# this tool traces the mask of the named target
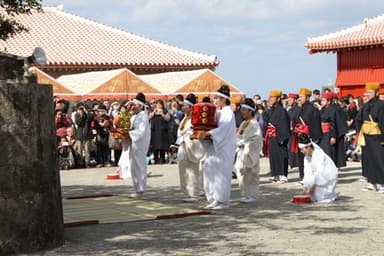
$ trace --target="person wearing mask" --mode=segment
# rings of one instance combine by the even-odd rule
[[[112,103],[110,108],[108,114],[111,118],[113,121],[117,115],[118,115],[120,107],[120,103],[116,101]]]

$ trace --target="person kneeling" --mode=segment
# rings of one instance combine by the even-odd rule
[[[304,134],[300,134],[298,138],[298,144],[301,151],[305,156],[304,161],[304,193],[309,194],[313,202],[326,203],[334,201],[337,197],[335,190],[337,182],[338,176],[337,168],[332,160],[317,144],[312,142],[308,136]]]

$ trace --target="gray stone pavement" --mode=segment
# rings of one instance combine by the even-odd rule
[[[361,172],[359,164],[351,163],[339,172],[339,182],[337,190],[340,194],[340,200],[330,204],[317,204],[299,205],[291,203],[292,196],[299,191],[297,172],[291,171],[289,175],[290,182],[285,184],[268,183],[268,159],[263,158],[262,162],[261,181],[257,203],[248,205],[239,203],[239,193],[236,180],[233,180],[231,208],[223,211],[214,212],[209,215],[194,216],[162,220],[147,220],[85,226],[65,229],[65,245],[48,251],[29,255],[384,255],[384,233],[383,210],[384,195],[376,192],[360,192],[366,183],[359,181]],[[61,178],[63,196],[80,194],[111,193],[122,195],[128,194],[133,189],[129,180],[105,180],[105,174],[113,172],[113,168],[61,171]],[[176,165],[153,165],[148,167],[152,174],[148,181],[149,189],[144,200],[183,207],[198,209],[205,205],[204,200],[196,204],[181,204],[183,196],[178,190],[178,173]]]

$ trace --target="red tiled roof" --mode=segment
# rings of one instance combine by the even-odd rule
[[[4,42],[0,40],[0,51],[5,51],[16,55],[25,56],[30,56],[36,46],[44,49],[47,55],[48,65],[57,66],[107,65],[126,66],[161,66],[206,67],[213,68],[219,64],[216,56],[197,53],[191,51],[185,50],[152,40],[121,30],[114,28],[77,16],[64,12],[58,8],[50,7],[44,7],[44,12],[35,12],[31,15],[20,15],[14,17],[29,29],[29,32],[24,32],[13,37]],[[0,13],[7,16],[4,10],[0,8]]]
[[[304,46],[310,49],[312,53],[316,52],[327,51],[333,51],[338,49],[354,47],[360,47],[376,45],[384,45],[384,14],[374,18],[368,19],[364,19],[363,23],[353,27],[333,33],[327,34],[319,37],[309,38],[307,44]]]

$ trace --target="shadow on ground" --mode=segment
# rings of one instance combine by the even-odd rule
[[[360,233],[364,231],[364,226],[354,226],[349,224],[358,221],[364,222],[364,218],[355,213],[360,209],[354,197],[343,195],[336,202],[327,205],[315,204],[299,205],[291,203],[292,196],[299,192],[299,187],[279,185],[268,183],[261,183],[257,203],[248,205],[239,203],[239,191],[236,184],[233,184],[231,209],[220,212],[214,212],[210,215],[163,220],[140,221],[136,222],[98,225],[65,229],[66,244],[62,247],[56,249],[50,252],[62,255],[120,255],[121,250],[125,254],[172,255],[189,255],[193,254],[198,255],[208,251],[212,253],[225,251],[232,255],[253,255],[256,251],[266,255],[275,255],[280,253],[282,249],[277,246],[276,249],[268,247],[266,242],[282,233],[300,236],[306,235],[327,236],[331,235]],[[149,187],[144,200],[167,204],[184,205],[181,201],[183,197],[176,185],[163,188]],[[120,194],[128,194],[128,186],[63,186],[63,193],[67,195],[105,193]],[[340,175],[339,183],[345,185],[355,182],[360,174],[360,168],[344,168]],[[249,239],[248,233],[255,232],[255,226],[264,232],[255,233],[252,247],[241,239]],[[203,197],[198,204],[186,204],[193,209],[202,209],[206,203]],[[285,255],[289,254],[296,255],[296,253],[285,251]]]

